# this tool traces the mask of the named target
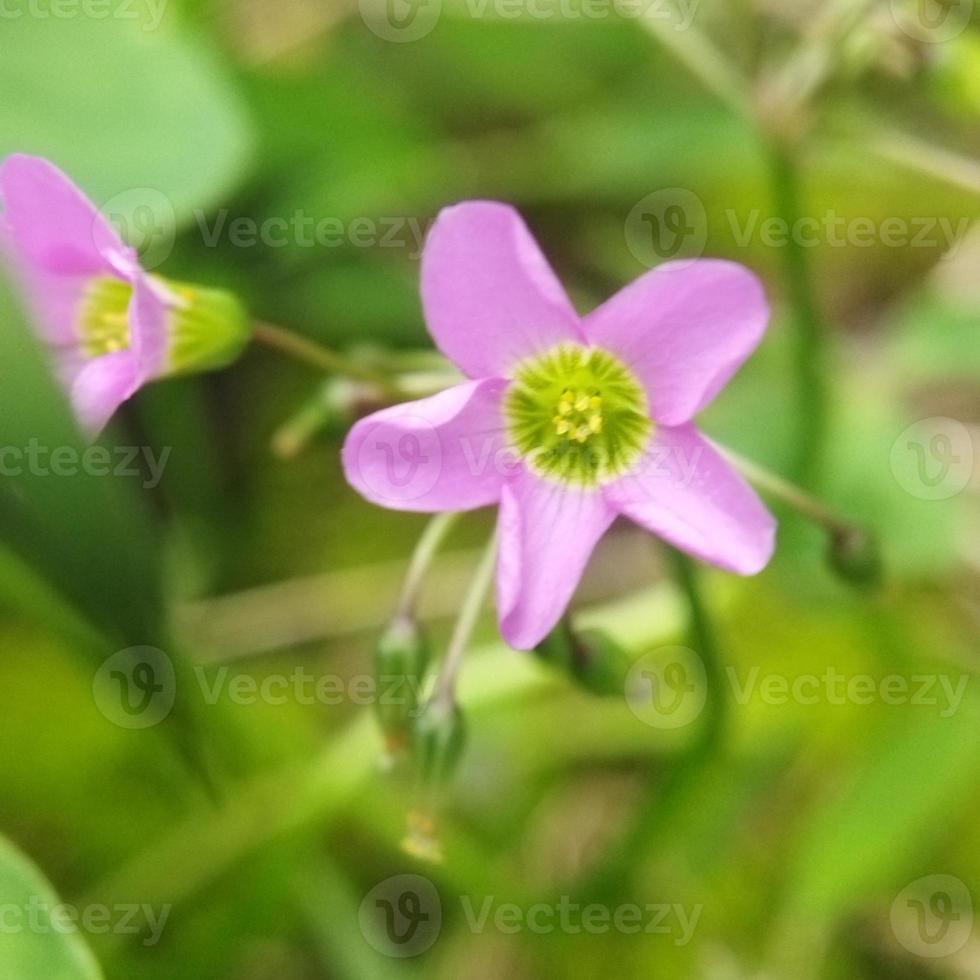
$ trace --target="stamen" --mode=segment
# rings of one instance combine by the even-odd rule
[[[77,321],[82,348],[88,356],[95,357],[128,349],[130,343],[129,326],[127,311],[132,293],[130,283],[103,275],[93,279],[88,283]]]
[[[543,355],[524,362],[516,372],[505,405],[505,415],[513,446],[540,475],[558,482],[592,485],[620,476],[639,457],[651,428],[645,392],[628,367],[608,351],[576,345],[562,345]]]

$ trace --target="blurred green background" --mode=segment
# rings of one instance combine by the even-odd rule
[[[417,294],[419,237],[443,204],[484,196],[517,204],[583,311],[663,259],[703,253],[742,261],[764,278],[775,316],[762,348],[702,420],[710,435],[808,489],[879,536],[886,575],[880,588],[858,589],[831,573],[823,533],[784,509],[777,560],[751,581],[699,568],[694,589],[680,588],[658,543],[624,525],[602,542],[578,596],[582,622],[609,630],[634,661],[713,640],[723,672],[706,710],[671,728],[624,695],[597,697],[553,666],[501,647],[489,611],[465,664],[460,697],[470,737],[437,818],[443,861],[428,863],[401,847],[414,798],[410,777],[384,769],[369,696],[358,695],[425,519],[371,508],[344,485],[337,454],[348,417],[318,413],[325,377],[257,345],[225,373],[153,385],[126,407],[102,442],[170,451],[163,479],[5,476],[0,487],[0,832],[0,968],[1,980],[496,977],[833,978],[980,977],[980,937],[971,908],[980,898],[980,658],[980,518],[972,456],[980,423],[980,236],[980,31],[970,3],[738,1],[635,7],[594,2],[221,0],[50,5],[9,0],[0,19],[0,152],[43,153],[63,168],[110,214],[126,216],[148,262],[170,276],[235,289],[258,318],[375,359],[428,347]],[[0,415],[4,447],[82,445],[11,292],[0,288]],[[131,647],[160,647],[175,671],[176,706],[161,723],[142,727],[106,705],[107,658]],[[463,518],[433,569],[422,608],[436,651],[442,648],[493,515],[482,511]],[[53,890],[76,909],[110,909],[111,928],[26,929],[16,910]],[[777,686],[828,673],[871,679],[872,694],[784,696]],[[301,673],[333,682],[337,697],[259,697],[248,683]],[[563,902],[605,909],[607,928],[569,927],[529,911]],[[375,930],[386,903],[427,941],[405,947]],[[782,244],[772,220],[810,219],[804,244]],[[622,907],[637,907],[649,932],[607,925]],[[904,678],[907,697],[886,697],[883,678]],[[310,244],[310,228],[326,221],[331,241]],[[119,910],[135,904],[132,933]]]

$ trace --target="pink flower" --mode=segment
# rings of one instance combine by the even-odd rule
[[[691,418],[711,401],[762,339],[769,310],[759,280],[738,264],[715,260],[665,264],[647,273],[584,318],[578,316],[521,218],[511,207],[494,202],[468,202],[443,210],[432,229],[422,259],[422,298],[428,326],[439,349],[472,379],[426,399],[384,409],[356,423],[342,451],[347,480],[368,500],[395,509],[436,512],[500,504],[497,604],[502,634],[515,649],[531,649],[554,627],[568,604],[597,541],[620,514],[695,556],[740,574],[755,574],[766,565],[774,549],[775,522],[751,489],[692,424]]]
[[[247,337],[246,319],[237,301],[227,293],[171,283],[143,271],[135,251],[128,247],[92,203],[65,174],[44,158],[13,154],[0,164],[0,249],[24,291],[27,304],[82,426],[95,433],[102,429],[119,406],[147,382],[163,376],[225,363],[239,352]]]

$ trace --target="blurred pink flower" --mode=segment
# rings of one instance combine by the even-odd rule
[[[509,205],[469,201],[443,211],[432,228],[422,259],[422,299],[429,329],[439,349],[471,379],[431,397],[382,410],[356,423],[343,448],[346,479],[368,500],[395,509],[436,512],[500,504],[497,604],[502,636],[517,649],[530,649],[542,640],[562,616],[596,543],[617,516],[624,515],[682,550],[736,573],[755,574],[766,565],[774,549],[775,522],[753,491],[690,422],[711,401],[760,342],[768,319],[768,307],[759,280],[738,264],[716,260],[667,263],[647,273],[584,318],[578,316],[520,216]]]
[[[82,426],[94,434],[101,430],[120,405],[150,380],[184,370],[219,365],[238,353],[247,335],[243,311],[230,294],[171,283],[143,271],[135,251],[127,246],[95,206],[63,172],[43,158],[17,154],[0,163],[0,249],[24,293],[28,307]]]

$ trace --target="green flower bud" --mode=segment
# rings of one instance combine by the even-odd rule
[[[831,568],[843,579],[855,585],[863,587],[876,587],[881,583],[883,576],[883,568],[877,541],[873,534],[860,528],[842,528],[831,532],[827,557]]]
[[[412,743],[413,757],[421,783],[425,787],[432,790],[438,790],[448,783],[456,771],[465,743],[465,727],[462,713],[456,703],[448,704],[445,699],[436,696],[427,703],[414,725]]]
[[[397,616],[379,640],[375,650],[375,669],[379,690],[387,693],[386,697],[379,697],[376,703],[376,715],[390,752],[400,751],[408,742],[414,722],[419,712],[419,694],[430,657],[430,649],[415,620],[405,616]]]
[[[249,340],[250,332],[250,320],[244,308],[236,297],[230,292],[161,279],[162,283],[174,298],[174,305],[169,314],[170,328],[169,373],[175,375],[222,368],[238,358]]]
[[[579,651],[573,675],[582,686],[595,695],[621,697],[629,670],[634,663],[626,650],[604,633],[597,630],[587,630],[575,635]]]
[[[592,693],[601,696],[621,696],[626,676],[632,665],[632,660],[626,651],[603,632],[597,630],[575,631],[566,623],[562,623],[536,649],[536,653],[544,660],[554,664],[564,670],[581,686]]]
[[[570,626],[566,620],[562,620],[538,645],[534,651],[539,658],[554,665],[559,666],[571,672],[577,654],[574,636]]]

